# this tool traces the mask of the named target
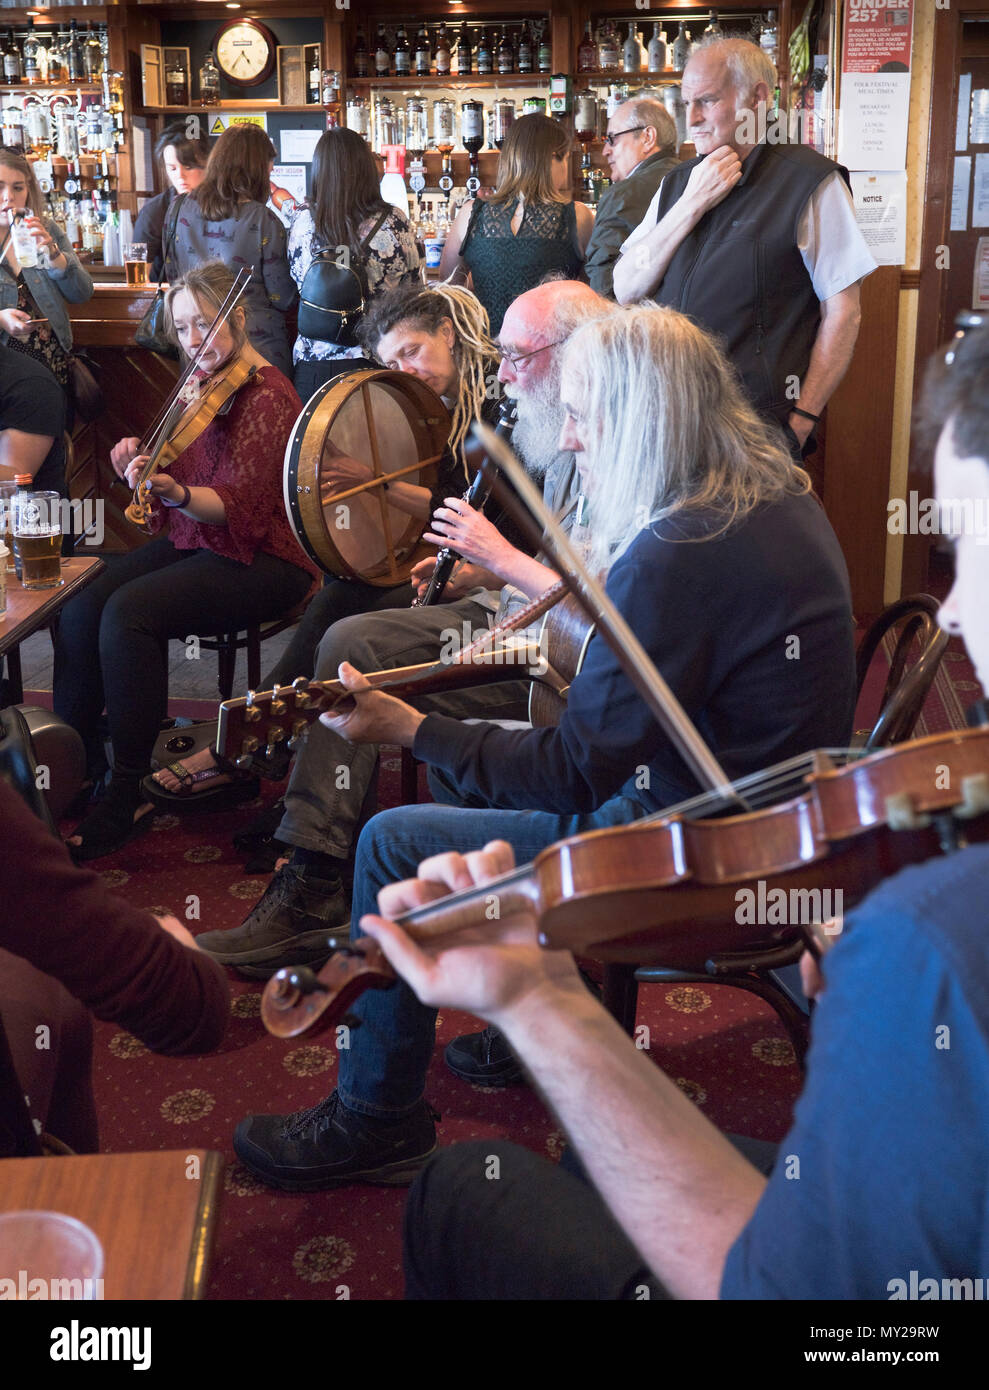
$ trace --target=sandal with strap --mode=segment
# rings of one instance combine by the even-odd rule
[[[175,811],[197,810],[222,810],[258,797],[261,783],[257,777],[232,774],[221,766],[213,766],[193,773],[180,762],[167,764],[166,770],[180,782],[181,791],[171,791],[162,786],[153,774],[144,778],[141,784],[143,795],[155,805]]]
[[[107,795],[77,827],[73,834],[81,837],[81,844],[65,844],[74,862],[82,863],[101,858],[122,848],[150,828],[152,807],[142,800],[139,793],[115,794],[111,788]]]

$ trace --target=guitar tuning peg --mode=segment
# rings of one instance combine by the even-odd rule
[[[240,770],[244,771],[249,770],[252,764],[252,754],[246,753],[235,759],[235,766]]]
[[[269,753],[273,752],[276,745],[284,742],[287,736],[286,731],[279,726],[271,726],[268,731],[268,747]]]
[[[287,703],[282,699],[277,699],[273,698],[270,704],[269,708],[271,715],[277,718],[284,716],[287,712]]]
[[[241,757],[247,756],[248,757],[257,752],[260,746],[260,740],[251,734],[242,739],[241,748]]]

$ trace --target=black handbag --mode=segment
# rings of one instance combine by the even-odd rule
[[[142,319],[135,333],[135,342],[140,347],[177,359],[179,355],[178,348],[168,337],[165,330],[165,290],[159,286],[154,299]],[[166,235],[164,245],[162,274],[166,274],[170,248],[174,240],[180,206],[187,194],[180,194],[173,202],[168,214]]]
[[[93,422],[103,414],[106,408],[104,396],[91,367],[96,365],[90,357],[80,353],[75,353],[69,356],[69,386],[73,399],[76,415],[86,423]]]
[[[350,259],[353,263],[340,264],[336,252],[325,252],[314,258],[301,285],[297,327],[299,335],[310,339],[329,342],[342,347],[351,347],[357,344],[355,329],[364,312],[369,291],[363,269],[363,261],[371,242],[392,210],[389,206],[384,210]]]

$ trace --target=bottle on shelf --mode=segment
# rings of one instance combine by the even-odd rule
[[[314,45],[312,49],[308,66],[307,91],[307,102],[316,105],[320,104],[322,91],[321,77],[322,73],[320,64],[321,56],[319,47]]]
[[[396,76],[407,76],[411,74],[412,61],[411,46],[409,42],[404,24],[400,24],[397,32],[394,56],[394,67]]]
[[[451,49],[445,21],[441,21],[437,35],[434,59],[437,77],[449,76],[451,71]]]
[[[379,23],[377,31],[374,64],[376,77],[386,77],[391,75],[391,54],[389,49],[385,27],[383,23]]]
[[[14,83],[19,83],[22,79],[21,55],[14,40],[13,30],[9,27],[6,32],[6,39],[3,46],[3,76],[5,82]]]
[[[31,96],[24,101],[24,138],[26,146],[30,153],[45,159],[51,148],[51,127],[47,105],[43,98]]]
[[[578,47],[577,58],[577,73],[582,74],[596,72],[599,66],[598,59],[598,46],[593,37],[591,20],[587,19],[584,34]]]
[[[104,65],[102,47],[98,33],[94,30],[91,22],[87,22],[87,31],[83,40],[83,56],[86,79],[88,83],[95,83],[101,75]],[[183,105],[188,99],[187,94],[183,101]]]
[[[659,22],[653,22],[653,33],[648,46],[648,73],[660,73],[664,71],[667,65],[667,49]]]
[[[552,46],[548,23],[544,19],[541,29],[537,53],[537,66],[539,74],[551,74],[553,65]]]
[[[531,74],[534,70],[534,47],[532,33],[528,21],[524,21],[520,30],[518,48],[518,70],[520,74]]]
[[[200,105],[206,107],[218,104],[220,91],[220,75],[214,61],[213,55],[210,50],[206,55],[204,62],[199,71]]]
[[[514,70],[514,61],[515,57],[514,50],[507,25],[503,25],[501,31],[497,49],[497,70],[499,74],[511,74]]]
[[[85,71],[77,20],[73,17],[70,22],[70,30],[66,53],[68,80],[72,82],[80,82],[84,80]]]
[[[623,71],[627,73],[636,73],[640,71],[641,53],[638,41],[635,22],[629,21],[627,35],[623,46],[622,65]]]
[[[718,12],[712,9],[709,13],[708,23],[702,33],[702,41],[720,40],[725,37],[724,31],[719,21]]]
[[[353,72],[356,78],[367,78],[369,74],[369,59],[367,43],[363,29],[359,28],[356,36],[352,59]]]
[[[34,17],[28,17],[28,31],[22,43],[22,60],[24,79],[26,83],[34,85],[40,81],[40,73],[38,57],[39,44],[34,28]]]
[[[478,40],[476,55],[477,65],[477,71],[479,75],[492,75],[494,68],[494,58],[492,42],[488,29],[486,27],[481,30]]]
[[[478,155],[484,144],[485,134],[485,119],[484,106],[480,100],[470,99],[461,104],[461,142],[469,156],[469,172],[466,186],[469,198],[476,197],[480,187],[480,179],[478,169]]]
[[[473,48],[470,29],[465,20],[461,25],[458,36],[457,47],[457,65],[458,75],[470,75],[473,70]]]
[[[368,102],[364,97],[351,93],[347,100],[346,115],[346,129],[354,130],[364,138],[368,139],[370,132],[370,112]]]
[[[677,72],[682,72],[690,56],[691,44],[686,28],[686,23],[680,20],[677,34],[672,46],[672,59],[673,67]]]
[[[188,76],[182,59],[177,49],[173,50],[171,59],[165,71],[166,105],[184,107],[189,101]]]
[[[493,142],[500,151],[516,118],[516,107],[513,99],[504,97],[496,100],[493,104]]]
[[[416,76],[429,76],[431,71],[432,53],[428,29],[424,21],[418,28],[413,54],[412,65]]]
[[[0,130],[3,145],[9,149],[19,152],[24,150],[23,115],[21,108],[11,100],[2,110],[2,126]]]
[[[777,15],[775,10],[770,10],[767,14],[765,23],[759,38],[760,46],[774,64],[778,63],[778,44]]]
[[[603,25],[598,46],[598,57],[600,69],[607,71],[617,69],[619,65],[619,56],[616,27],[612,21],[606,20]]]

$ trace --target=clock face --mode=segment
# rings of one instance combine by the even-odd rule
[[[273,36],[264,26],[252,19],[233,20],[222,28],[216,39],[215,46],[216,61],[220,70],[229,81],[244,86],[256,85],[267,79],[273,69],[275,57],[275,44]]]

